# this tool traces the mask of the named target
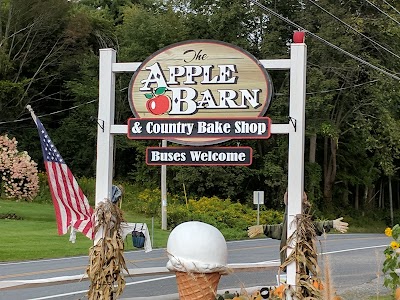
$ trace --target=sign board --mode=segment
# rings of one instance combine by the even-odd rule
[[[247,166],[252,164],[252,147],[146,147],[146,163],[149,165],[179,165],[202,166]]]
[[[254,191],[253,194],[253,204],[264,204],[264,191]]]
[[[177,121],[174,119],[162,118],[164,119],[140,118],[141,119],[131,118],[128,121],[128,138],[133,139],[160,139],[183,138],[187,137],[200,138],[209,137],[213,138],[226,137],[237,139],[268,139],[270,136],[270,126],[271,120],[267,117],[262,117],[258,118],[234,118],[184,119]]]
[[[269,107],[272,95],[272,82],[268,73],[259,61],[249,53],[238,47],[224,42],[211,40],[192,40],[178,43],[168,46],[158,51],[145,60],[134,74],[129,85],[129,103],[136,119],[154,119],[155,124],[160,119],[170,118],[172,123],[178,124],[188,118],[193,118],[201,120],[221,116],[232,118],[252,118],[263,117]],[[219,143],[233,137],[223,133],[215,136],[207,135],[196,137],[185,135],[171,137],[170,141],[181,144],[201,146]]]

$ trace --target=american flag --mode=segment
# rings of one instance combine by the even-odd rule
[[[79,231],[92,240],[94,236],[93,226],[94,222],[94,217],[93,210],[90,206],[88,201],[70,170],[54,145],[39,119],[35,116],[34,120],[37,126],[40,138],[44,161],[48,177],[49,185],[55,210],[59,236],[65,234],[70,226]]]

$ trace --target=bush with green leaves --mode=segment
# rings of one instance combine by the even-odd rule
[[[148,189],[148,188],[141,190],[140,187],[134,186],[133,187],[140,191],[132,191],[128,184],[123,196],[126,209],[141,214],[143,214],[148,217],[153,217],[161,215],[161,190],[156,188],[152,189]],[[176,196],[168,194],[167,196],[168,206],[172,205],[178,201]]]
[[[212,225],[223,231],[231,229],[239,230],[242,237],[246,235],[247,226],[248,227],[256,224],[257,216],[257,212],[248,206],[237,202],[233,202],[229,199],[221,199],[215,196],[213,197],[203,197],[197,200],[191,198],[188,202],[188,205],[176,204],[168,206],[168,225],[171,229],[183,222],[190,221],[201,221]],[[283,214],[279,212],[271,210],[260,211],[260,222],[270,224],[274,224],[282,222]]]
[[[214,226],[224,233],[228,233],[230,238],[242,238],[246,236],[247,227],[256,224],[257,220],[257,211],[250,207],[237,202],[233,202],[229,199],[221,199],[215,196],[211,197],[202,197],[199,199],[190,199],[187,201],[178,198],[178,196],[168,194],[168,204],[167,208],[168,214],[167,218],[168,228],[171,229],[184,222],[189,221],[201,221]],[[146,189],[134,195],[127,191],[125,196],[126,200],[125,205],[126,209],[132,211],[150,216],[161,216],[161,191],[158,189]],[[264,223],[273,224],[280,223],[283,219],[283,213],[272,210],[262,210],[260,213],[260,222]]]
[[[8,135],[2,135],[0,139],[0,187],[1,191],[7,198],[11,198],[19,200],[23,199],[31,201],[35,198],[39,190],[39,182],[37,165],[31,158],[26,151],[19,152],[17,148],[18,141],[14,138],[9,138]]]
[[[48,178],[47,173],[43,172],[38,172],[39,182],[39,189],[34,201],[38,203],[52,203],[52,198],[48,182]],[[95,205],[95,188],[96,182],[95,178],[82,177],[80,178],[76,178],[80,187],[87,198],[91,206],[94,207]]]
[[[382,270],[385,275],[384,284],[387,287],[393,290],[393,293],[400,285],[400,277],[396,270],[400,269],[400,263],[399,259],[400,253],[399,246],[400,248],[400,225],[396,224],[393,228],[386,228],[385,233],[388,237],[392,237],[393,239],[384,251],[385,256],[385,260],[383,263],[383,268]]]

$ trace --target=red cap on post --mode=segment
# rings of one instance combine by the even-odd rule
[[[293,42],[296,43],[304,43],[305,41],[305,32],[303,31],[295,31],[293,35]]]

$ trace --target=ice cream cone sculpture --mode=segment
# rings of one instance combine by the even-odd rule
[[[194,300],[198,299],[207,300],[214,300],[221,274],[227,273],[227,248],[225,239],[219,230],[208,224],[195,221],[180,224],[172,230],[167,243],[167,249],[169,260],[167,264],[168,269],[175,272],[180,300]]]
[[[196,273],[176,272],[176,277],[178,289],[179,297],[180,300],[192,300],[201,299],[214,300],[217,291],[217,287],[220,279],[221,273]]]

